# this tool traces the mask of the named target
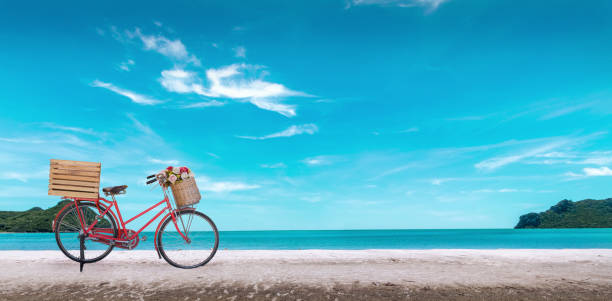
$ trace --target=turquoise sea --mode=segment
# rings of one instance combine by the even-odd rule
[[[281,231],[220,231],[220,249],[269,249],[286,250],[309,249],[496,249],[500,248],[517,249],[608,248],[612,248],[612,228],[604,229],[464,229],[434,230],[303,230]],[[54,234],[50,233],[0,233],[0,250],[57,250]],[[136,249],[153,249],[153,232],[142,232],[149,239],[140,242]]]

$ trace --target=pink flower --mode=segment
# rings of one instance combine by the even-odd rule
[[[168,166],[167,169],[168,171],[172,171],[173,169],[173,167],[172,166]]]
[[[186,167],[181,167],[180,169],[180,173],[187,173],[188,172],[188,168]]]
[[[189,178],[189,176],[187,172],[183,172],[182,174],[181,172],[181,179],[185,179]]]
[[[167,179],[173,184],[174,184],[177,179],[177,176],[173,174]]]

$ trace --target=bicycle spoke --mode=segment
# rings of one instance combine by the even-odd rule
[[[60,224],[73,229],[77,231],[75,232],[79,232],[80,230],[80,229],[75,227],[71,225],[69,225],[63,222],[60,223]]]
[[[80,214],[82,221],[83,230],[87,229],[88,225],[85,214],[85,212],[83,212],[83,209],[81,205],[79,208]]]
[[[91,214],[90,211],[92,210],[85,210],[85,214],[84,212],[85,219],[84,220],[87,225],[91,224],[90,223],[90,218],[89,218]]]
[[[71,212],[75,221],[76,221],[76,224],[80,226],[81,224],[79,220],[78,215],[76,211],[77,210],[72,210]]]

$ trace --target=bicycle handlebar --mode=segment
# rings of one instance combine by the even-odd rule
[[[147,179],[150,179],[156,177],[156,175],[155,174],[147,176]]]
[[[147,185],[152,183],[156,181],[157,181],[156,177],[155,179],[150,180],[146,182]]]

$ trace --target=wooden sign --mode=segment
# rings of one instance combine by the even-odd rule
[[[101,163],[78,161],[62,160],[50,159],[49,187],[48,194],[53,195],[69,197],[88,198],[98,198],[99,194],[99,185],[100,179]]]

